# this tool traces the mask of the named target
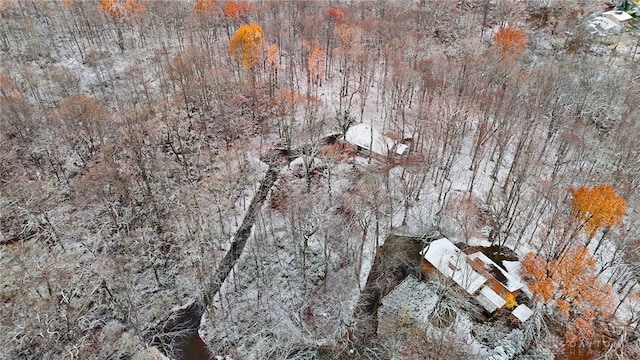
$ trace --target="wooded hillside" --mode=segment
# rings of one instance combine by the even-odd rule
[[[448,1],[292,1],[0,0],[0,359],[107,359],[190,358],[182,339],[202,339],[210,354],[234,359],[551,358],[587,351],[616,360],[640,357],[640,213],[640,66],[638,18],[616,23],[611,33],[592,31],[591,20],[617,5],[640,13],[632,2],[476,0]],[[535,315],[522,326],[477,313],[477,306],[443,278],[423,273],[411,247],[436,231],[464,247],[493,245],[514,250],[513,266],[529,286],[523,294]],[[422,322],[411,313],[377,315],[378,300],[409,274],[418,275],[438,320]],[[350,143],[345,136],[351,126],[367,124],[369,143]],[[187,311],[191,327],[169,327],[172,313]],[[376,279],[379,293],[368,293]]]

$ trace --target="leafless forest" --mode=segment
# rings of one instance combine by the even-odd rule
[[[640,30],[636,17],[620,25],[621,31],[605,34],[589,31],[589,21],[615,6],[635,6],[629,1],[530,0],[390,1],[296,1],[0,0],[0,359],[10,359],[343,359],[640,359],[640,194]],[[372,267],[400,261],[401,236],[419,238],[435,231],[468,246],[484,243],[512,249],[522,262],[512,262],[527,283],[526,300],[533,317],[518,326],[499,316],[486,317],[461,291],[441,277],[422,274],[417,288],[434,301],[427,323],[408,312],[376,312],[372,319],[360,302]],[[407,154],[381,156],[343,140],[349,128],[363,122],[398,144],[408,145]],[[191,325],[169,326],[180,309],[192,311]],[[381,267],[375,271],[379,284],[390,274]],[[421,274],[419,262],[407,263],[406,270]],[[391,234],[395,242],[380,251]],[[418,295],[410,290],[401,302]]]

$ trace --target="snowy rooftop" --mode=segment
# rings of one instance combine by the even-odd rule
[[[525,322],[533,313],[533,312],[530,308],[523,304],[521,304],[514,309],[512,313],[516,318],[522,322]]]
[[[622,30],[621,26],[609,18],[607,17],[599,16],[594,18],[588,23],[586,28],[588,32],[593,35],[604,36],[608,36],[612,35],[617,34]]]
[[[409,148],[409,146],[401,143],[396,145],[396,151],[395,149],[396,154],[401,155],[405,155]]]
[[[382,156],[386,156],[395,148],[397,154],[402,155],[409,148],[405,145],[401,144],[396,147],[396,142],[392,139],[379,133],[371,128],[368,124],[361,123],[351,126],[345,134],[345,140],[350,143],[371,151],[371,152]]]
[[[626,21],[632,19],[631,15],[623,11],[619,10],[613,10],[605,12],[603,14],[611,17],[617,20],[618,21]]]
[[[452,242],[445,238],[441,238],[430,243],[421,253],[425,260],[429,262],[447,277],[452,279],[468,293],[473,294],[485,283],[487,279],[472,268],[467,262],[467,256],[456,246]]]
[[[494,291],[490,287],[484,286],[481,290],[476,299],[488,312],[492,313],[506,304],[506,301]]]
[[[479,259],[484,265],[484,269],[488,272],[505,287],[508,291],[513,292],[522,288],[523,284],[515,277],[506,271],[481,252],[476,252],[467,256],[473,260]]]

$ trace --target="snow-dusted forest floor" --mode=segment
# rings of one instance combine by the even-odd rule
[[[633,358],[638,353],[640,248],[638,244],[640,153],[637,20],[621,25],[622,33],[603,36],[586,31],[589,21],[606,9],[600,4],[577,1],[342,2],[304,1],[225,2],[215,1],[4,1],[0,1],[0,176],[0,357],[8,359],[97,359],[177,356],[171,345],[150,347],[149,332],[175,308],[203,300],[270,167],[260,159],[276,151],[286,154],[270,193],[252,216],[253,226],[242,253],[204,313],[199,333],[212,355],[237,359],[328,358],[548,358],[586,351],[590,342],[601,357]],[[551,261],[569,249],[585,246],[595,259],[598,279],[615,291],[609,318],[584,325],[581,344],[568,343],[565,333],[580,306],[568,318],[552,303],[535,302],[536,292],[524,288],[536,315],[522,327],[475,313],[478,305],[441,277],[416,272],[382,304],[373,334],[365,331],[356,310],[363,291],[370,279],[376,256],[395,253],[392,245],[380,251],[389,236],[413,238],[435,231],[462,246],[505,246],[521,258],[531,252]],[[608,184],[626,201],[623,219],[589,234],[572,207],[573,189]],[[345,142],[340,135],[360,122],[410,148],[405,156],[379,156]],[[260,25],[255,65],[229,51],[230,42],[244,24]],[[421,311],[407,311],[415,299],[407,286],[425,299]],[[447,321],[437,324],[421,315],[432,307]],[[515,34],[506,47],[496,34],[506,29]],[[522,274],[520,261],[504,262],[510,273]]]

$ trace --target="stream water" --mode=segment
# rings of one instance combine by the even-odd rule
[[[197,333],[194,336],[186,340],[180,348],[180,352],[182,356],[181,360],[208,360],[213,359],[213,356],[209,350],[205,343]]]

